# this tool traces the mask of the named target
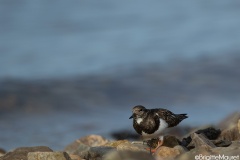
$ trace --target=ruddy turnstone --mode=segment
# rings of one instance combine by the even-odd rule
[[[132,108],[134,109],[132,110],[133,114],[132,115],[129,119],[133,118],[133,127],[136,131],[138,134],[142,135],[144,141],[145,140],[149,140],[157,138],[160,138],[158,145],[155,150],[162,145],[163,141],[163,136],[160,137],[161,133],[167,128],[173,127],[179,124],[183,119],[188,118],[187,114],[175,114],[170,111],[169,110],[160,108],[156,109],[147,109],[143,106],[142,105],[138,105]]]

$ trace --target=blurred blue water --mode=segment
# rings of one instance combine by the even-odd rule
[[[0,74],[0,78],[21,78],[26,79],[63,77],[84,74],[104,72],[113,68],[127,65],[132,66],[143,64],[148,64],[154,62],[161,63],[173,58],[196,58],[202,55],[217,55],[223,53],[235,52],[240,50],[240,21],[239,17],[240,13],[240,6],[239,1],[235,0],[229,1],[219,0],[209,1],[170,1],[150,3],[142,0],[129,2],[125,0],[121,1],[115,1],[105,0],[100,2],[96,1],[50,1],[46,0],[40,1],[24,1],[11,0],[11,1],[0,1],[0,66],[1,70]]]
[[[53,0],[29,1],[8,0],[0,2],[0,79],[24,79],[30,81],[34,79],[58,79],[79,76],[109,73],[118,78],[125,90],[132,86],[138,88],[131,94],[139,96],[135,99],[123,99],[128,96],[125,92],[121,93],[117,90],[119,84],[107,86],[111,81],[99,80],[104,83],[96,84],[97,88],[106,85],[110,91],[101,95],[98,90],[94,90],[94,82],[83,84],[78,88],[73,85],[69,90],[68,86],[52,91],[57,94],[67,92],[61,97],[70,98],[64,104],[66,109],[69,102],[80,99],[80,105],[86,97],[90,100],[84,103],[89,109],[88,113],[72,112],[67,113],[62,111],[40,115],[31,113],[13,113],[1,115],[0,120],[0,147],[11,149],[19,146],[42,145],[47,145],[55,149],[61,149],[76,138],[92,133],[108,136],[109,132],[123,128],[132,128],[128,118],[132,105],[143,104],[150,108],[159,107],[165,107],[178,113],[187,112],[191,119],[185,121],[184,124],[195,125],[210,123],[216,123],[228,114],[239,109],[239,89],[234,75],[238,76],[238,71],[229,73],[233,61],[228,61],[229,57],[240,51],[240,2],[236,0],[227,1],[223,0],[181,1],[161,1],[152,3],[143,0],[133,1],[112,1],[108,0],[96,1],[73,1]],[[165,73],[153,77],[154,73],[151,69],[143,72],[148,79],[125,76],[139,66],[143,69],[153,64],[158,64],[166,68]],[[201,64],[220,62],[229,67],[226,72],[221,72],[214,75],[214,70],[219,67],[198,69],[202,66],[195,66],[191,62],[199,62],[195,59],[212,56],[211,62],[205,62],[205,58]],[[75,90],[85,86],[90,95],[83,98]],[[186,67],[178,69],[176,61],[180,60],[190,62]],[[118,100],[118,102],[107,103],[109,94],[112,99]],[[40,98],[37,104],[29,104],[38,107],[44,104]],[[118,107],[119,100],[125,102],[123,108]],[[104,102],[99,106],[92,102],[100,100]],[[125,71],[123,80],[119,71]],[[51,99],[43,98],[44,103]],[[231,70],[237,70],[234,64]],[[25,99],[30,99],[31,93]],[[121,99],[117,96],[127,96]],[[20,87],[20,91],[25,90]],[[141,86],[139,90],[137,85]]]

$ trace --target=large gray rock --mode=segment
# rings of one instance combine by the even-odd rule
[[[71,160],[70,156],[65,152],[29,152],[27,156],[28,158],[28,160]]]
[[[181,145],[186,146],[184,147],[188,147],[188,149],[192,149],[191,147],[193,146],[190,144],[192,141],[191,135],[193,135],[193,133],[202,134],[205,136],[206,136],[206,138],[210,140],[214,140],[218,138],[221,133],[222,132],[218,129],[216,129],[212,127],[206,127],[208,128],[200,129],[199,129],[195,131],[187,137],[182,139]]]
[[[208,139],[201,133],[202,134],[193,133],[192,135],[191,133],[192,142],[189,144],[193,143],[194,147],[196,148],[202,146],[204,146],[208,148],[215,148],[216,146]]]
[[[86,136],[76,140],[72,143],[67,146],[64,150],[65,151],[69,154],[71,154],[78,155],[82,157],[83,155],[82,153],[84,152],[85,155],[85,152],[89,151],[91,147],[103,146],[104,145],[109,141],[107,140],[101,136],[97,135],[88,135],[90,136]]]
[[[106,155],[105,155],[103,160],[155,160],[153,156],[146,152],[133,151],[129,150],[125,150],[123,151],[115,151],[111,152]]]
[[[27,154],[30,152],[52,152],[52,149],[48,148],[50,147],[42,146],[37,146],[35,147],[21,147],[9,152],[4,155],[5,156],[0,157],[0,160],[27,160]]]

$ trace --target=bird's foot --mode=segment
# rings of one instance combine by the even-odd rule
[[[155,139],[151,139],[149,144],[149,142],[148,141],[149,148],[146,148],[146,150],[150,151],[150,154],[155,153],[160,146],[162,146],[163,142],[163,140],[156,139],[159,140],[157,142],[157,146],[154,148],[152,148],[154,140],[155,141],[157,140]]]

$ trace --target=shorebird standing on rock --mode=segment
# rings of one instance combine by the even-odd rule
[[[133,113],[131,117],[129,119],[133,118],[133,127],[138,134],[142,135],[144,141],[149,140],[156,139],[154,138],[159,138],[157,147],[153,150],[151,151],[151,145],[150,148],[150,152],[154,152],[163,144],[163,136],[160,136],[163,131],[167,128],[173,127],[179,124],[183,119],[188,118],[187,114],[175,114],[170,111],[169,110],[160,108],[156,109],[147,109],[143,106],[142,105],[138,105],[134,107],[133,107],[132,111]]]

